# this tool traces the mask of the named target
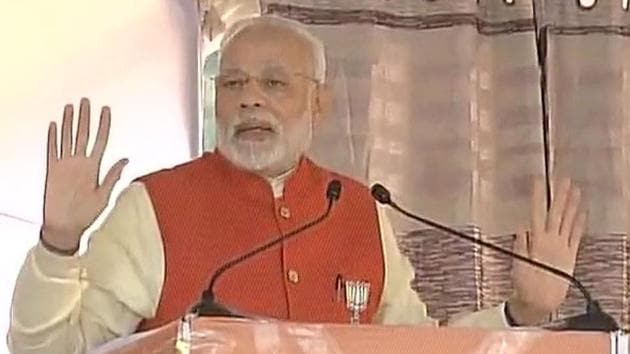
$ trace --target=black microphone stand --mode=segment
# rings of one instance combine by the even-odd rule
[[[540,262],[536,261],[482,240],[473,237],[464,233],[430,220],[413,214],[398,206],[391,198],[390,192],[383,186],[379,184],[374,184],[371,189],[373,197],[379,202],[390,206],[402,214],[412,219],[461,238],[496,251],[508,256],[522,261],[553,274],[573,284],[581,293],[586,301],[586,313],[582,315],[571,317],[564,321],[565,325],[558,328],[552,328],[550,329],[563,330],[598,331],[613,332],[619,330],[619,326],[616,320],[602,310],[598,302],[592,298],[587,289],[574,277],[564,272]]]
[[[189,311],[203,317],[224,317],[245,318],[245,316],[229,309],[215,300],[214,288],[217,281],[226,271],[250,258],[300,234],[304,231],[320,223],[328,217],[335,202],[339,199],[341,191],[341,183],[337,180],[332,180],[327,187],[326,195],[328,203],[326,211],[320,216],[314,220],[290,232],[268,242],[258,247],[247,253],[233,259],[225,263],[215,271],[210,280],[209,285],[203,292],[200,301]]]

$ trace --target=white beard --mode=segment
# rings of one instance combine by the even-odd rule
[[[313,131],[311,115],[307,108],[300,119],[293,121],[284,126],[272,114],[265,112],[259,112],[244,116],[234,117],[225,125],[218,119],[216,123],[216,130],[217,148],[224,156],[236,166],[248,171],[266,175],[266,177],[274,177],[295,167],[301,157],[310,147]],[[272,137],[262,141],[242,140],[235,135],[236,125],[249,120],[261,121],[271,125],[275,133]]]

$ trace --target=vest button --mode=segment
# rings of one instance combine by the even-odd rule
[[[299,282],[299,273],[295,270],[289,270],[287,276],[288,274],[288,279],[290,282],[295,284]]]
[[[284,206],[283,206],[279,208],[280,216],[285,219],[289,219],[290,217],[290,211],[288,207]]]

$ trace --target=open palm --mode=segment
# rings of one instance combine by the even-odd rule
[[[73,141],[72,127],[73,123],[73,105],[67,105],[64,110],[62,128],[60,154],[58,149],[56,124],[52,122],[49,127],[48,138],[47,170],[44,203],[43,233],[49,243],[60,249],[73,249],[77,247],[82,234],[105,209],[114,186],[120,177],[127,160],[123,159],[117,162],[107,173],[102,184],[98,184],[100,167],[108,139],[111,121],[109,108],[104,106],[101,112],[100,123],[92,153],[87,155],[87,147],[89,139],[90,113],[90,102],[86,99],[81,99],[76,141]]]
[[[550,210],[546,212],[544,182],[540,179],[535,182],[532,195],[532,214],[530,232],[519,232],[515,244],[515,252],[526,257],[542,262],[566,273],[573,274],[580,242],[585,229],[586,219],[586,213],[579,210],[581,196],[579,188],[572,185],[570,179],[564,179],[557,184],[557,190],[552,200]],[[512,275],[516,296],[519,302],[527,305],[533,313],[544,315],[557,310],[564,300],[570,284],[565,280],[547,272],[515,259],[513,266]]]

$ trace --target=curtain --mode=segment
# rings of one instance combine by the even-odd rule
[[[630,120],[628,103],[629,83],[630,17],[625,0],[574,1],[490,0],[343,0],[260,0],[260,11],[301,21],[327,45],[328,81],[336,95],[333,115],[317,130],[310,156],[322,165],[370,184],[378,181],[389,187],[398,203],[423,215],[510,249],[516,229],[529,222],[531,181],[534,176],[544,177],[552,194],[556,177],[571,177],[583,188],[589,213],[587,234],[579,253],[576,274],[610,313],[628,327],[629,297],[627,223],[628,206],[627,127]],[[432,316],[442,319],[464,311],[472,311],[498,304],[511,294],[510,259],[454,238],[391,213],[401,249],[417,270],[412,286],[426,303]],[[573,288],[563,308],[554,317],[581,313],[585,307],[580,294]]]
[[[589,215],[588,231],[581,251],[576,274],[612,314],[627,328],[630,320],[628,303],[630,286],[628,279],[628,190],[630,178],[627,151],[629,146],[628,125],[630,121],[630,106],[624,97],[629,97],[630,51],[630,15],[627,10],[627,1],[599,1],[591,8],[582,10],[573,4],[548,1],[541,6],[541,36],[546,45],[542,54],[545,63],[544,69],[548,79],[546,109],[543,116],[549,122],[548,147],[550,158],[550,175],[565,175],[573,177],[584,186]],[[580,309],[579,296],[572,296],[562,312],[565,316]]]

